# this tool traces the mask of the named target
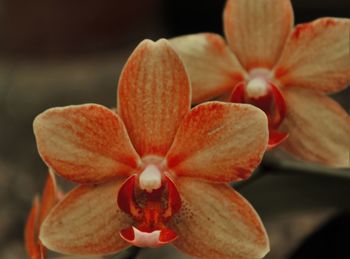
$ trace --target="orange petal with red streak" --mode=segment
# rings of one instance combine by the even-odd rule
[[[121,176],[127,176],[136,168],[139,158],[130,141],[123,123],[118,116],[108,109],[102,106],[94,104],[84,104],[86,105],[70,106],[59,108],[52,108],[37,116],[34,122],[34,131],[36,138],[39,152],[44,161],[59,174],[67,179],[81,183],[94,183],[103,182]]]
[[[176,231],[179,237],[173,244],[182,251],[192,256],[202,258],[262,258],[269,250],[269,241],[263,225],[258,215],[249,203],[241,196],[231,188],[222,184],[211,184],[193,180],[189,178],[178,178],[177,185],[182,196],[183,208],[176,214],[171,222],[170,227]]]
[[[338,167],[350,167],[350,117],[338,104],[329,97],[322,94],[300,88],[291,88],[283,91],[287,105],[287,115],[280,129],[284,130],[290,134],[283,146],[286,150],[301,159],[326,165]]]
[[[275,77],[280,80],[283,85],[292,87],[296,86],[323,92],[326,93],[333,93],[347,87],[350,83],[349,31],[350,29],[350,19],[330,18],[322,18],[309,23],[298,25],[293,32],[288,42],[281,58],[275,69]]]
[[[230,47],[247,70],[254,68],[272,68],[278,60],[283,48],[292,28],[293,22],[293,12],[290,0],[228,0],[224,12],[224,27],[226,36]]]
[[[191,80],[192,92],[192,102],[197,103],[205,101],[221,95],[226,92],[233,89],[233,88],[239,81],[243,80],[246,73],[221,36],[213,33],[199,33],[190,35],[182,36],[171,39],[170,42],[185,64]]]
[[[33,204],[27,219],[24,236],[26,249],[28,254],[31,259],[41,259],[41,251],[40,246],[38,240],[38,230],[40,207],[40,203],[38,197],[35,197],[34,201],[33,199]]]
[[[216,102],[209,102],[197,106],[184,119],[175,138],[173,145],[167,155],[168,165],[170,169],[180,176],[189,176],[217,182],[226,182],[239,180],[247,178],[260,162],[267,146],[268,135],[267,118],[263,111],[249,104],[239,104]]]
[[[119,235],[119,231],[130,225],[129,218],[117,207],[116,196],[123,181],[119,180],[107,184],[88,186],[81,186],[68,193],[64,199],[55,207],[45,220],[42,225],[40,233],[40,239],[45,246],[51,250],[61,253],[67,254],[86,255],[99,255],[115,253],[129,246]]]
[[[130,138],[139,154],[142,156],[149,155],[156,155],[163,156],[168,150],[172,142],[179,124],[184,116],[190,110],[190,83],[183,64],[178,56],[166,40],[162,39],[156,42],[145,40],[140,43],[129,58],[122,72],[119,80],[118,97],[118,111],[125,124],[129,134]]]

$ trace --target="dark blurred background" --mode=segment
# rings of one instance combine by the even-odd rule
[[[30,1],[10,0],[0,0],[0,259],[26,258],[22,240],[25,218],[30,208],[33,195],[41,191],[47,170],[37,154],[32,128],[32,121],[37,114],[50,107],[91,102],[103,104],[108,107],[115,106],[116,83],[123,64],[135,46],[144,38],[157,39],[163,37],[167,38],[183,34],[210,31],[222,34],[222,12],[225,0],[202,1],[180,0],[175,1],[143,0],[134,1],[110,0],[101,1],[85,0],[66,1],[62,0],[34,0]],[[279,172],[280,169],[267,168],[267,175],[257,181],[240,187],[240,191],[256,208],[265,224],[271,240],[271,252],[266,258],[272,259],[285,258],[335,258],[348,259],[350,255],[345,253],[349,232],[350,178],[345,177],[329,176],[327,169],[325,174],[294,172]],[[296,23],[309,21],[321,16],[350,17],[350,0],[293,0]],[[181,258],[180,254],[168,248],[164,250],[143,249],[138,258]],[[350,90],[335,96],[349,112]]]

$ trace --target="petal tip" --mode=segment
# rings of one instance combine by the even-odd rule
[[[39,235],[38,237],[42,245],[47,248],[53,251],[55,251],[55,247],[51,241],[50,239],[50,235],[47,233],[46,226],[46,220],[44,220],[39,230]]]
[[[155,48],[164,47],[168,47],[172,48],[170,43],[167,39],[163,38],[161,38],[155,41],[154,41],[150,39],[145,39],[139,43],[134,51],[135,53],[136,49],[143,48]]]

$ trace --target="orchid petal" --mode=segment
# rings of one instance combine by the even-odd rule
[[[119,82],[118,103],[118,111],[124,122],[128,131],[130,137],[136,149],[141,156],[150,155],[155,155],[164,156],[172,142],[179,124],[184,116],[190,110],[190,83],[183,64],[178,56],[167,41],[163,39],[156,42],[145,40],[138,45],[128,60],[121,74]]]
[[[33,204],[27,219],[24,236],[25,244],[27,252],[30,258],[34,258],[37,259],[41,258],[41,250],[40,245],[38,241],[38,226],[39,222],[38,221],[40,210],[40,203],[38,197],[35,197],[34,201],[33,199]]]
[[[40,210],[39,223],[39,227],[43,221],[51,210],[56,204],[59,200],[59,192],[56,184],[56,180],[54,175],[53,172],[49,171],[48,175],[42,196]]]
[[[289,136],[285,142],[284,148],[294,155],[302,159],[331,166],[342,167],[350,167],[350,119],[346,112],[334,101],[330,98],[322,94],[310,91],[300,88],[291,88],[283,91],[287,104],[287,115],[282,125],[282,129],[288,132]]]
[[[177,215],[175,215],[169,225],[176,231],[179,237],[173,244],[182,251],[187,253],[192,256],[202,258],[262,258],[269,250],[269,243],[267,235],[263,225],[259,217],[250,204],[241,196],[231,188],[222,184],[213,184],[196,181],[186,177],[178,178],[177,185],[182,196],[183,206]]]
[[[42,201],[40,202],[38,197],[35,197],[32,208],[29,214],[26,225],[25,230],[25,240],[26,248],[30,258],[37,259],[41,259],[45,258],[46,250],[39,241],[38,237],[39,233],[38,232],[42,222],[50,211],[58,201],[58,192],[54,175],[50,170],[47,178],[42,197]]]
[[[292,29],[293,21],[293,12],[290,0],[228,0],[224,12],[224,27],[226,36],[230,47],[237,56],[243,66],[248,70],[255,68],[261,67],[270,69],[275,65],[282,51],[287,38]]]
[[[192,90],[192,102],[197,103],[216,97],[231,89],[240,81],[244,79],[245,72],[238,61],[226,44],[221,36],[213,33],[200,33],[198,34],[188,35],[174,38],[170,40],[170,42],[185,64],[191,80]]]
[[[43,223],[40,234],[40,239],[45,246],[51,250],[65,254],[88,255],[99,255],[115,253],[127,247],[129,245],[119,236],[118,232],[130,224],[128,216],[118,209],[116,198],[119,189],[123,181],[119,180],[105,184],[78,187],[69,193],[52,211]]]
[[[296,86],[304,88],[312,89],[326,93],[330,93],[338,91],[346,87],[350,84],[350,58],[349,45],[350,19],[328,18],[322,18],[309,23],[298,25],[292,34],[288,42],[281,58],[275,70],[275,77],[280,80],[284,86]]]
[[[71,106],[50,109],[39,115],[34,122],[34,130],[36,137],[39,152],[44,161],[59,174],[67,179],[81,183],[96,183],[106,181],[121,176],[127,176],[136,168],[139,158],[129,139],[123,123],[116,114],[102,106],[94,104],[87,104],[85,105]]]
[[[239,104],[215,102],[209,102],[197,106],[186,116],[181,125],[175,138],[173,145],[167,155],[168,163],[168,167],[178,175],[194,177],[211,181],[224,182],[240,180],[249,177],[251,173],[260,162],[267,146],[268,132],[266,115],[260,109],[248,104]]]

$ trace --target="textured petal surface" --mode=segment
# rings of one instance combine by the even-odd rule
[[[139,158],[130,141],[122,121],[113,112],[102,106],[94,104],[87,104],[85,105],[71,106],[50,109],[39,115],[34,122],[34,131],[36,138],[39,152],[44,161],[59,174],[67,179],[81,183],[95,183],[109,180],[118,176],[129,175],[137,165]]]
[[[224,13],[224,26],[225,32],[229,45],[243,65],[248,70],[258,67],[271,68],[275,65],[283,49],[286,40],[292,28],[293,22],[293,11],[289,0],[228,0]]]
[[[268,134],[267,122],[266,115],[259,109],[251,105],[216,102],[210,102],[196,106],[185,119],[180,127],[173,144],[167,155],[168,163],[169,168],[174,171],[177,175],[194,177],[212,181],[225,182],[243,179],[249,177],[253,169],[259,164],[266,149]]]
[[[296,27],[289,40],[280,61],[276,68],[275,72],[276,78],[280,80],[284,86],[297,86],[329,93],[338,91],[346,87],[350,84],[350,43],[349,39],[350,29],[350,19],[322,18],[310,23],[302,24]]]
[[[282,126],[289,135],[283,146],[291,153],[302,159],[327,165],[341,167],[349,167],[350,151],[350,119],[346,112],[335,102],[327,96],[300,88],[291,88],[284,91],[287,104],[287,115]]]
[[[187,178],[179,178],[176,183],[182,196],[183,205],[179,213],[175,215],[171,223],[172,227],[180,237],[173,243],[176,247],[192,256],[203,258],[262,258],[269,250],[269,242],[264,228],[258,216],[250,204],[241,196],[231,188],[223,184],[217,185],[197,181]]]
[[[184,116],[190,109],[190,83],[183,64],[178,56],[167,41],[163,39],[156,42],[145,40],[139,44],[128,60],[123,70],[119,80],[118,105],[119,113],[123,120],[127,128],[130,137],[136,149],[141,156],[148,155],[155,155],[164,156],[172,142],[179,124]]]
[[[39,227],[43,221],[48,214],[51,210],[56,204],[59,200],[59,195],[54,174],[50,171],[48,175],[42,196],[40,211],[39,222]]]
[[[106,184],[89,186],[80,186],[69,193],[52,211],[43,223],[40,233],[40,238],[43,244],[48,248],[54,251],[67,254],[88,255],[102,255],[117,252],[129,245],[119,236],[119,231],[129,225],[128,216],[119,210],[116,201],[116,197],[122,181],[120,180]]]
[[[188,35],[174,38],[170,40],[172,45],[183,61],[190,76],[192,87],[192,102],[197,103],[214,98],[231,89],[239,82],[243,80],[245,72],[221,36],[213,33],[200,33],[198,34]]]

